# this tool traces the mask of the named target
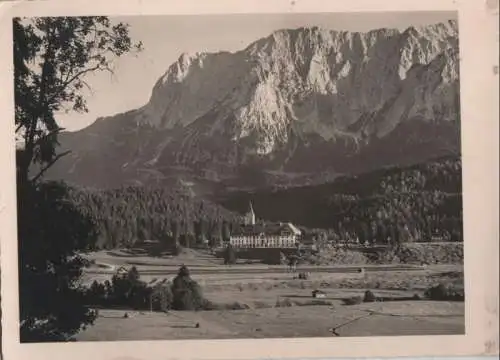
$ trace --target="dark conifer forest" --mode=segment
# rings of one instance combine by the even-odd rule
[[[209,243],[218,241],[228,234],[228,228],[239,222],[238,215],[227,210],[207,200],[192,197],[172,189],[144,187],[127,187],[111,190],[86,189],[72,187],[69,193],[69,200],[77,206],[84,215],[92,220],[98,232],[97,248],[111,248],[132,246],[135,242],[145,240],[176,241],[185,246],[193,246],[208,242]]]
[[[397,242],[416,241],[427,241],[433,238],[445,241],[462,241],[462,171],[461,160],[457,158],[443,158],[437,160],[404,168],[393,167],[355,176],[342,177],[333,182],[326,184],[275,191],[241,192],[229,194],[219,200],[224,206],[235,211],[242,211],[251,199],[258,216],[267,220],[278,221],[290,221],[307,228],[318,228],[328,230],[331,237],[344,240],[358,238],[361,242],[375,240],[380,243],[386,242],[388,237]]]
[[[185,246],[196,246],[204,243],[215,244],[228,237],[233,227],[241,221],[241,216],[247,209],[251,200],[259,221],[291,221],[305,230],[320,229],[329,233],[329,237],[340,241],[357,239],[370,242],[385,243],[390,239],[395,242],[440,240],[445,241],[462,241],[462,224],[461,163],[459,159],[447,158],[405,168],[389,168],[356,176],[342,177],[331,183],[276,191],[266,190],[251,192],[233,192],[214,199],[204,199],[188,195],[176,189],[141,187],[127,187],[111,190],[86,189],[73,187],[69,192],[69,199],[84,215],[92,220],[98,231],[97,248],[111,248],[129,246],[140,240],[178,241]]]

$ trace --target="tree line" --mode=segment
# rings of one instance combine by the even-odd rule
[[[273,221],[290,221],[303,227],[305,233],[340,241],[351,241],[385,243],[398,243],[410,241],[426,241],[439,238],[445,241],[462,241],[463,236],[462,207],[462,191],[461,160],[457,158],[445,158],[404,168],[394,167],[355,176],[342,177],[331,183],[276,191],[236,192],[225,196],[219,200],[224,206],[235,211],[243,209],[250,199],[258,216]]]
[[[71,187],[68,192],[68,199],[84,216],[89,218],[95,226],[97,237],[94,249],[134,246],[135,242],[149,239],[191,247],[203,245],[213,246],[228,240],[232,230],[242,222],[240,213],[245,211],[249,201],[253,202],[259,221],[290,221],[301,227],[306,236],[315,236],[318,242],[329,240],[338,241],[355,241],[381,244],[428,241],[435,238],[444,241],[462,241],[463,234],[461,180],[461,160],[456,158],[446,158],[405,168],[390,168],[356,176],[342,177],[331,183],[314,186],[294,188],[279,191],[241,192],[231,193],[217,203],[188,195],[175,189],[136,187],[125,187],[109,190],[102,190]]]
[[[68,200],[79,209],[82,215],[92,220],[97,232],[96,248],[112,248],[132,246],[137,242],[148,240],[156,240],[167,243],[172,242],[187,247],[219,244],[224,240],[228,240],[231,229],[240,222],[240,215],[229,211],[218,205],[204,199],[192,197],[174,189],[142,187],[125,187],[109,190],[100,190],[71,187],[68,193]]]

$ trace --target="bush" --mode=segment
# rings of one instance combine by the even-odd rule
[[[377,264],[397,264],[401,263],[401,259],[399,258],[398,253],[395,249],[391,248],[384,251],[377,253],[370,254],[370,262]]]
[[[87,291],[86,294],[87,300],[88,298],[89,303],[94,305],[101,304],[106,300],[107,296],[107,290],[104,284],[100,283],[95,280]]]
[[[360,304],[363,302],[363,298],[360,296],[354,296],[356,297],[347,298],[342,300],[344,304],[345,305],[355,305]]]
[[[457,289],[450,285],[446,285],[442,283],[438,284],[438,285],[431,287],[426,290],[425,295],[428,299],[432,300],[441,301],[464,301],[464,294],[463,290]]]
[[[291,307],[295,305],[289,298],[282,299],[284,300],[277,299],[275,306],[276,307]]]
[[[306,280],[309,278],[309,274],[305,272],[300,272],[298,276],[299,279]]]
[[[330,306],[332,305],[332,301],[319,299],[313,299],[315,300],[310,300],[305,302],[297,303],[295,304],[298,306]]]
[[[144,309],[165,312],[171,309],[178,310],[213,310],[218,306],[203,298],[202,292],[200,287],[190,276],[189,270],[186,266],[182,266],[179,270],[178,274],[171,285],[160,283],[153,287],[148,286],[145,282],[141,281],[137,269],[133,268],[126,274],[122,275],[114,275],[111,282],[106,281],[103,285],[95,281],[86,292],[86,302],[95,306],[115,306],[126,307],[138,310]]]
[[[249,309],[249,306],[245,304],[242,304],[238,302],[233,302],[233,303],[228,305],[227,308],[230,310],[242,310]]]
[[[347,265],[351,264],[362,265],[369,263],[369,258],[362,253],[358,251],[349,250],[343,249],[335,249],[331,248],[322,250],[317,253],[306,258],[307,262],[314,265],[323,265],[332,264]]]
[[[204,300],[203,305],[203,310],[208,311],[220,310],[224,310],[224,306],[220,304],[215,303],[208,300]]]
[[[141,281],[139,273],[135,267],[133,267],[124,275],[114,275],[112,279],[110,288],[105,303],[109,302],[110,305],[121,306],[128,306],[134,309],[145,309],[149,307],[149,300],[152,290],[145,282]]]
[[[229,244],[224,252],[224,264],[227,265],[236,264],[237,258],[236,253],[233,247]]]
[[[420,244],[411,243],[403,244],[398,248],[392,248],[378,254],[374,260],[377,263],[383,263],[426,264],[463,264],[464,255],[463,248],[463,243],[459,242],[455,243],[442,243],[438,244],[434,243]]]
[[[364,302],[375,302],[377,299],[373,292],[369,290],[367,290],[364,295],[363,303]]]
[[[150,297],[155,289],[149,287],[146,283],[140,280],[139,273],[136,268],[132,268],[127,274],[121,275],[115,274],[111,281],[106,280],[104,284],[94,281],[90,287],[85,293],[85,297],[87,304],[95,306],[116,306],[129,308],[138,310],[143,309],[149,309],[150,305]]]
[[[198,310],[202,309],[206,306],[206,302],[202,295],[201,289],[197,282],[191,279],[188,268],[183,265],[179,270],[177,277],[174,280],[171,288],[173,297],[172,308],[176,310]]]
[[[151,295],[152,297],[152,303],[151,303],[153,311],[160,311],[167,312],[171,307],[173,300],[173,294],[170,286],[166,286],[162,284],[154,287]]]

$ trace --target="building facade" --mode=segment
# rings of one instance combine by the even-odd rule
[[[296,247],[301,239],[301,231],[291,223],[256,224],[254,210],[250,202],[249,210],[245,215],[244,220],[244,224],[233,230],[230,236],[229,242],[232,247],[237,248],[292,248]]]

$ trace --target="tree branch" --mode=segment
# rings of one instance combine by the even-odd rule
[[[44,167],[42,169],[35,177],[30,180],[34,183],[41,178],[46,171],[52,166],[61,158],[71,153],[71,150],[69,150],[59,154],[51,161]]]
[[[57,128],[57,129],[50,131],[42,136],[40,136],[36,141],[35,139],[34,144],[35,146],[41,143],[43,140],[52,135],[57,134],[62,131],[66,129],[64,128]]]
[[[55,92],[47,102],[47,104],[49,104],[60,94],[74,81],[81,76],[89,72],[95,71],[100,69],[100,64],[98,64],[93,67],[86,69],[80,71],[74,75],[62,84],[59,90]]]
[[[42,70],[40,78],[40,88],[38,94],[38,104],[37,111],[33,114],[32,114],[26,125],[25,146],[25,151],[23,155],[23,160],[21,164],[21,175],[24,180],[28,180],[29,167],[33,159],[34,149],[34,138],[39,117],[45,109],[44,102],[46,95],[47,79],[48,67],[50,66],[50,62],[53,58],[54,52],[54,41],[53,37],[54,30],[49,28],[47,32],[46,49],[43,58]]]

